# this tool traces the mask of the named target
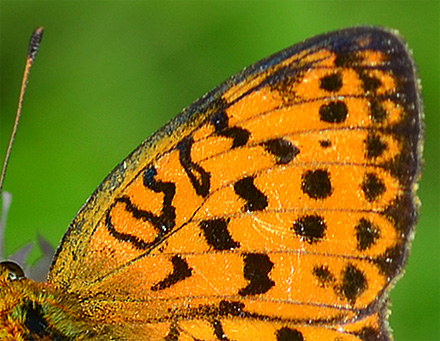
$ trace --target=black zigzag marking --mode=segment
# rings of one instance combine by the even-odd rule
[[[106,217],[106,228],[112,236],[121,241],[129,242],[135,247],[141,250],[147,249],[172,230],[175,226],[175,217],[176,219],[175,208],[171,205],[175,194],[175,184],[168,182],[162,182],[154,179],[157,173],[156,169],[152,165],[150,168],[146,169],[143,175],[143,180],[144,186],[158,193],[163,193],[164,195],[162,211],[160,215],[156,215],[151,212],[139,209],[135,204],[133,204],[128,196],[124,196],[116,199],[107,212]],[[147,221],[153,225],[157,232],[157,236],[152,243],[149,243],[136,236],[130,234],[117,231],[111,220],[111,210],[119,203],[124,204],[126,211],[130,213],[135,219]]]
[[[212,117],[211,122],[213,124],[216,134],[224,137],[233,139],[232,148],[236,148],[245,145],[248,141],[251,133],[247,130],[239,127],[229,127],[229,119],[226,113],[222,109]]]
[[[199,196],[205,197],[209,194],[210,186],[210,180],[211,174],[205,170],[199,165],[193,162],[191,158],[191,147],[194,142],[192,137],[187,137],[178,143],[177,148],[179,151],[179,159],[181,164],[189,178],[194,189]]]
[[[162,290],[168,288],[177,283],[191,276],[193,270],[189,266],[186,260],[182,258],[178,255],[174,255],[171,260],[173,267],[172,271],[166,278],[152,286],[151,289],[153,291],[157,291]]]

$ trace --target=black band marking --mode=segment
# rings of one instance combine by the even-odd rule
[[[214,331],[214,335],[216,336],[216,340],[222,340],[226,341],[229,340],[226,336],[225,331],[224,333],[223,327],[220,321],[216,319],[212,322],[212,326]]]
[[[302,80],[305,74],[310,68],[314,66],[315,62],[314,61],[308,62],[304,62],[297,64],[293,67],[292,65],[287,65],[273,71],[270,76],[267,76],[261,83],[259,87],[262,88],[268,85],[272,91],[276,91],[279,93],[280,97],[284,103],[291,103],[297,99],[297,95],[294,90],[296,84],[299,84]]]
[[[343,51],[338,51],[340,52],[333,51],[336,53],[336,57],[334,63],[336,67],[349,68],[354,68],[358,66],[362,65],[363,58],[358,54],[354,51],[353,52]]]
[[[246,145],[250,135],[250,132],[242,128],[238,127],[232,127],[224,130],[218,133],[218,135],[224,136],[224,137],[233,139],[232,148],[235,148]]]
[[[245,306],[244,303],[237,301],[229,301],[223,300],[219,302],[218,313],[219,316],[230,316],[243,317],[247,314],[244,311]]]

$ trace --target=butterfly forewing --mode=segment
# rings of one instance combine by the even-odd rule
[[[369,337],[388,338],[389,333],[384,326],[388,290],[404,264],[414,223],[416,210],[415,183],[418,175],[421,128],[420,97],[413,63],[403,42],[395,33],[376,28],[352,28],[317,37],[282,51],[246,69],[197,101],[137,149],[108,176],[78,214],[63,239],[49,275],[49,282],[65,291],[76,293],[96,306],[92,319],[111,324],[136,324],[154,339],[222,339],[249,340],[252,335],[268,340],[365,339]]]

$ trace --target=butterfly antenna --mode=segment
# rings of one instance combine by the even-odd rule
[[[33,32],[30,39],[26,60],[26,64],[23,76],[20,92],[17,110],[14,123],[13,128],[11,135],[3,164],[0,180],[0,194],[2,193],[2,189],[10,155],[12,147],[15,137],[17,131],[18,125],[20,119],[23,100],[28,80],[29,73],[36,56],[43,34],[43,27],[37,27]]]

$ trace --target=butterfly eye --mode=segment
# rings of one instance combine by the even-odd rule
[[[24,272],[20,266],[14,262],[10,261],[4,261],[0,263],[0,267],[4,267],[3,272],[5,268],[8,274],[7,277],[8,282],[9,281],[16,281],[21,279],[25,277]]]

